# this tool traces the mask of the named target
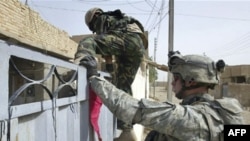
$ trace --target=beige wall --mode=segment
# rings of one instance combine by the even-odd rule
[[[225,69],[224,73],[222,73],[221,78],[222,83],[232,82],[233,83],[246,83],[250,84],[249,77],[250,79],[250,65],[237,65],[233,66],[227,66]],[[244,79],[245,80],[241,80],[242,81],[244,82],[240,82],[240,81],[240,77]]]
[[[221,76],[221,81],[219,86],[215,87],[215,89],[209,92],[215,96],[215,98],[228,97],[233,97],[239,100],[240,103],[245,107],[250,107],[250,65],[237,65],[233,66],[227,66],[224,73]]]
[[[17,0],[0,0],[0,39],[9,40],[11,37],[12,41],[14,39],[20,43],[26,44],[35,48],[44,50],[48,52],[51,52],[63,57],[69,58],[73,58],[77,47],[77,43],[70,39],[69,35],[66,32],[59,29],[43,20],[38,13],[34,11],[27,6],[21,3]]]
[[[250,107],[250,85],[248,84],[228,84],[227,87],[228,85],[228,90],[227,90],[228,92],[223,95],[230,97],[234,97],[238,99],[241,104],[245,107]]]

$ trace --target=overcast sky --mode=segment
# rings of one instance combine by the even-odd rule
[[[229,65],[250,64],[250,0],[230,0],[232,1],[226,0],[183,0],[181,1],[175,0],[174,5],[174,50],[179,50],[183,55],[190,54],[201,54],[209,56],[214,60],[223,59]],[[149,55],[154,57],[154,49],[156,46],[156,62],[166,65],[168,60],[167,56],[168,52],[168,29],[169,15],[168,13],[169,5],[169,0],[87,0],[20,0],[24,3],[26,1],[27,3],[33,10],[37,11],[44,20],[65,31],[71,36],[91,33],[88,29],[84,22],[84,16],[87,10],[93,7],[100,7],[105,11],[109,11],[117,9],[121,9],[125,13],[138,19],[149,33]],[[167,81],[167,72],[158,71],[159,75],[158,81]],[[157,37],[157,43],[154,42]]]

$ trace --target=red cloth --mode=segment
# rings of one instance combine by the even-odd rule
[[[100,133],[99,125],[98,122],[100,111],[101,105],[102,107],[102,102],[101,100],[91,88],[89,88],[89,94],[90,102],[89,100],[90,108],[90,117],[91,125],[92,125],[95,132],[97,133],[99,141],[103,140],[102,139]]]

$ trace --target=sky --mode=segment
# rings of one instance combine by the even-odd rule
[[[211,58],[215,61],[222,59],[226,62],[227,65],[239,65],[250,64],[250,0],[174,0],[174,41],[173,50],[179,50],[183,55],[192,54],[197,54],[209,56]],[[35,11],[37,11],[44,20],[58,28],[65,31],[71,36],[76,35],[89,34],[91,33],[85,24],[84,17],[86,12],[91,8],[98,7],[106,11],[111,11],[117,9],[119,9],[127,15],[138,19],[143,25],[145,30],[149,32],[149,56],[153,58],[157,63],[167,65],[168,59],[167,55],[168,51],[169,23],[169,0],[19,0],[24,3],[26,2],[29,7]],[[158,70],[158,81],[167,81],[167,72]]]

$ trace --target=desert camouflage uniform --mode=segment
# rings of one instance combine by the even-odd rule
[[[139,100],[133,98],[127,94],[123,91],[118,89],[113,85],[105,80],[101,78],[95,77],[91,77],[90,82],[92,89],[97,93],[102,100],[105,105],[114,113],[116,117],[128,123],[137,123],[145,126],[150,128],[156,132],[151,141],[216,141],[223,140],[223,135],[222,133],[224,124],[242,124],[243,120],[241,115],[242,109],[239,103],[236,99],[231,98],[214,100],[213,97],[208,94],[199,94],[194,96],[190,96],[184,99],[181,104],[173,104],[168,102],[162,103],[145,99]]]

